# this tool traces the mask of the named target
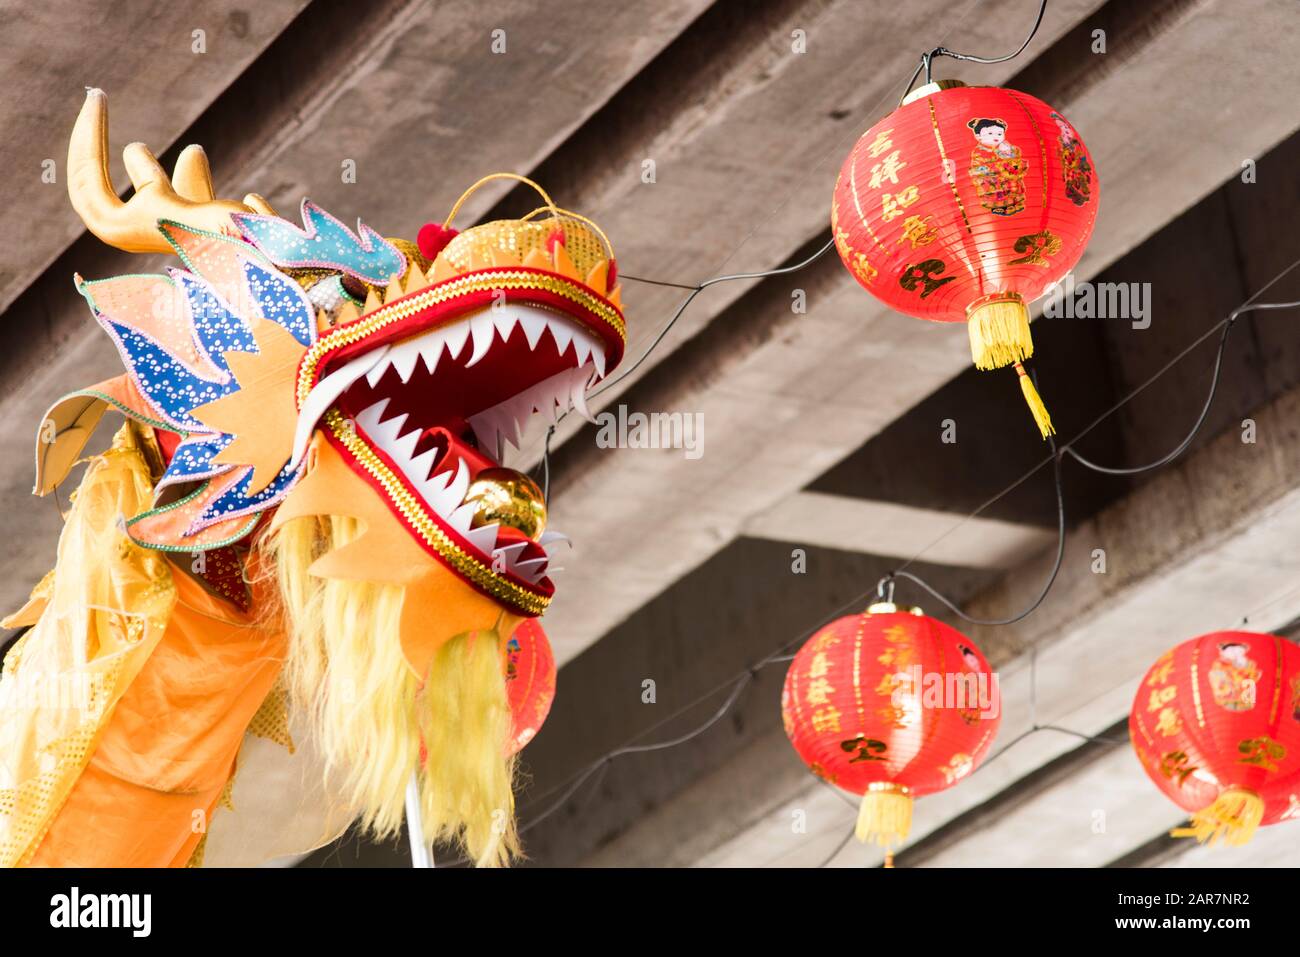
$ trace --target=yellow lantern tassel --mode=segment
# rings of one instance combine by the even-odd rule
[[[968,326],[973,362],[980,370],[990,370],[1003,367],[1030,358],[1033,354],[1033,345],[1030,330],[1029,313],[1022,297],[1014,293],[983,297],[967,309]]]
[[[1255,793],[1241,789],[1227,789],[1210,806],[1191,815],[1191,827],[1175,828],[1169,833],[1173,837],[1192,837],[1201,843],[1214,844],[1221,839],[1230,846],[1243,846],[1251,840],[1263,817],[1264,807],[1262,799]]]
[[[865,843],[870,842],[887,849],[902,842],[910,831],[913,800],[905,786],[889,783],[872,784],[863,796],[855,830],[855,834],[858,840]]]
[[[1033,382],[1020,363],[1016,362],[1014,366],[1018,376],[1023,396],[1028,407],[1041,434],[1044,439],[1055,433],[1050,416]]]

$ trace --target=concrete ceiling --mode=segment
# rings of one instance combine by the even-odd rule
[[[824,242],[830,187],[849,144],[895,104],[920,52],[938,45],[985,55],[1013,49],[1031,22],[1037,0],[916,0],[906,5],[845,0],[678,0],[593,4],[377,2],[315,2],[206,3],[198,15],[167,4],[114,5],[90,18],[63,1],[5,14],[2,118],[16,135],[2,194],[16,233],[0,258],[0,374],[6,381],[0,496],[14,544],[1,559],[0,600],[15,605],[50,564],[59,520],[54,508],[30,505],[30,435],[53,397],[116,371],[112,346],[94,330],[68,278],[154,269],[162,262],[108,251],[83,234],[60,184],[67,133],[86,84],[109,90],[114,148],[143,139],[167,158],[191,140],[209,148],[220,192],[261,191],[288,214],[302,196],[396,236],[442,216],[467,184],[498,168],[527,173],[610,232],[624,275],[682,282],[798,261]],[[901,560],[984,617],[1025,606],[1040,586],[1056,545],[1049,471],[1041,469],[970,521],[965,517],[1044,461],[1009,378],[971,372],[962,332],[908,320],[878,306],[830,255],[795,275],[717,285],[698,297],[658,349],[594,405],[703,415],[704,453],[599,449],[592,427],[566,419],[552,455],[553,522],[576,540],[546,626],[563,666],[555,712],[525,755],[532,781],[520,801],[535,864],[867,866],[880,862],[874,851],[843,841],[856,813],[845,797],[810,778],[783,738],[776,703],[784,666],[767,666],[737,688],[735,677],[860,594]],[[1170,643],[1250,616],[1252,628],[1288,628],[1300,615],[1300,570],[1287,548],[1300,532],[1300,347],[1282,319],[1243,319],[1226,362],[1221,399],[1193,451],[1172,468],[1128,481],[1066,469],[1070,539],[1058,583],[1039,611],[1012,628],[968,628],[1003,676],[1003,744],[1046,724],[955,788],[921,801],[901,865],[1275,865],[1300,859],[1300,828],[1281,826],[1229,857],[1163,839],[1181,815],[1146,780],[1124,739],[1123,719],[1140,673]],[[1059,107],[1085,136],[1104,182],[1095,235],[1075,277],[1152,283],[1152,328],[1038,321],[1038,373],[1064,440],[1076,435],[1300,254],[1280,225],[1300,216],[1300,99],[1260,91],[1300,91],[1293,4],[1272,0],[1052,0],[1039,35],[1021,59],[990,67],[939,61],[938,75],[1020,88]],[[1108,462],[1149,460],[1176,443],[1204,392],[1212,353],[1204,346],[1082,440],[1079,450]],[[590,763],[630,740],[667,740],[705,720],[733,687],[740,697],[724,719],[682,747],[619,758],[563,805],[552,804]],[[684,290],[626,282],[633,359],[658,335]],[[494,182],[466,205],[461,222],[533,208],[524,191]],[[391,863],[391,848],[326,858]],[[536,464],[542,435],[532,433],[516,461]],[[959,442],[940,443],[940,421],[957,420]],[[59,164],[59,183],[40,182],[45,158]],[[644,679],[656,680],[658,704],[641,703]],[[808,573],[791,575],[792,550],[803,549]],[[1239,422],[1249,416],[1260,438],[1244,445]],[[1295,274],[1265,298],[1300,292]],[[206,29],[206,53],[191,53],[194,29]],[[1096,548],[1106,550],[1108,572],[1092,574]],[[806,315],[790,309],[795,289],[807,294]],[[505,30],[506,53],[492,53],[493,30]],[[1258,165],[1254,184],[1239,180],[1244,161]]]

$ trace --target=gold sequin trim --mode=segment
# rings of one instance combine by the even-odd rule
[[[323,419],[331,432],[379,484],[420,538],[459,573],[492,596],[532,616],[540,615],[550,603],[550,598],[527,590],[497,575],[489,565],[459,547],[426,513],[417,499],[382,461],[354,429],[349,428],[346,420],[337,409],[331,408]]]

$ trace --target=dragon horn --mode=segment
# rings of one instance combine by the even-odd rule
[[[108,122],[107,95],[101,90],[90,88],[71,135],[67,164],[68,191],[72,205],[88,229],[106,243],[128,252],[169,252],[173,251],[156,226],[160,219],[176,220],[190,227],[228,234],[234,230],[228,216],[235,212],[250,212],[250,207],[235,201],[214,199],[208,160],[200,147],[190,145],[181,154],[170,182],[151,151],[143,143],[131,143],[122,154],[136,193],[124,203],[114,189],[108,169]]]

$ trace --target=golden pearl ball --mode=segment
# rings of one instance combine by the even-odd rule
[[[509,526],[522,532],[535,542],[545,530],[547,512],[543,494],[539,486],[526,475],[509,468],[492,468],[483,470],[469,486],[464,501],[476,505],[471,524],[475,528],[496,523]]]

